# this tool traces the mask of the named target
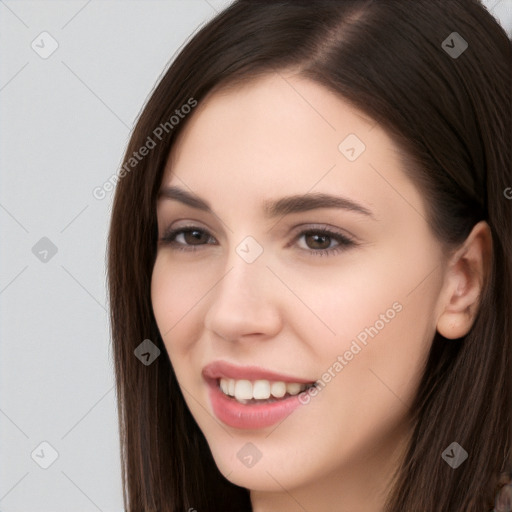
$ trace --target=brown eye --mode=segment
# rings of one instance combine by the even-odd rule
[[[322,256],[333,255],[357,245],[355,241],[341,233],[336,232],[323,228],[306,230],[299,233],[295,240],[298,244],[299,240],[304,239],[304,242],[298,245],[302,245],[301,250],[305,251],[311,255]],[[333,245],[331,245],[333,241],[337,242]]]
[[[303,236],[305,236],[306,244],[309,248],[314,249],[328,249],[331,243],[331,236],[324,234],[307,234]]]
[[[199,245],[204,242],[207,243],[209,236],[203,231],[195,229],[191,230],[182,231],[184,241],[189,245]]]
[[[179,228],[166,232],[159,241],[160,244],[165,246],[167,245],[182,250],[195,250],[203,245],[212,244],[211,240],[214,240],[208,232],[202,229],[194,227],[187,228]]]
[[[299,233],[294,240],[296,244],[303,237],[305,246],[300,249],[311,255],[323,256],[332,255],[357,245],[357,243],[343,234],[325,229],[310,229]],[[194,251],[199,250],[206,245],[215,245],[216,241],[209,233],[201,228],[191,226],[187,227],[179,228],[166,232],[159,241],[159,244],[183,251]],[[336,245],[331,245],[334,240]]]

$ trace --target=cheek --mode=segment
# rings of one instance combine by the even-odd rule
[[[170,355],[186,351],[194,338],[189,335],[190,328],[194,325],[199,327],[197,322],[189,322],[194,316],[198,306],[213,284],[213,279],[205,275],[201,275],[191,266],[188,270],[182,266],[174,265],[163,253],[158,255],[154,267],[151,282],[151,298],[153,310],[158,327],[165,345]],[[187,333],[182,332],[187,328]]]
[[[296,328],[298,339],[305,341],[316,363],[318,375],[325,375],[325,380],[335,381],[332,375],[343,375],[343,392],[374,407],[376,400],[385,400],[409,402],[416,388],[435,332],[434,310],[441,285],[440,273],[435,273],[426,278],[433,265],[417,265],[418,260],[408,254],[403,252],[381,250],[379,259],[357,257],[334,271],[333,268],[300,273],[293,269],[282,269],[283,279],[301,300],[297,300],[290,294],[286,316]],[[308,305],[312,312],[306,310],[304,304]]]
[[[397,315],[393,304],[403,299],[403,295],[389,266],[384,258],[378,260],[362,253],[355,253],[339,256],[335,264],[303,266],[283,265],[278,270],[280,278],[293,293],[288,292],[283,286],[282,297],[286,308],[285,317],[300,323],[301,330],[299,334],[300,338],[313,340],[316,347],[325,342],[327,347],[332,347],[342,351],[349,348],[350,340],[360,334],[364,340],[364,329],[379,321],[378,328],[382,329],[380,315],[385,314],[392,319]]]
[[[426,312],[430,308],[429,289],[426,287],[414,296],[392,290],[388,286],[374,287],[365,289],[351,288],[351,293],[334,294],[326,295],[324,313],[338,334],[329,343],[311,329],[308,333],[310,346],[315,346],[316,357],[320,390],[307,407],[311,407],[311,417],[328,417],[329,421],[322,426],[322,439],[317,448],[307,446],[307,450],[319,449],[328,458],[333,450],[332,465],[337,465],[341,453],[348,460],[360,458],[362,452],[370,454],[381,446],[387,436],[391,436],[407,416],[420,380],[433,335]]]

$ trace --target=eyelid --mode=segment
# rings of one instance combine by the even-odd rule
[[[213,230],[208,227],[202,226],[196,221],[190,221],[190,222],[178,227],[171,228],[170,226],[164,229],[164,231],[160,240],[164,239],[170,235],[181,233],[183,231],[187,232],[188,231],[200,231],[214,238],[211,233]]]
[[[198,231],[208,236],[209,237],[214,238],[209,229],[199,226],[196,224],[189,224],[173,228],[169,227],[165,229],[162,236],[158,240],[159,245],[170,245],[175,242],[169,240],[180,234],[189,232],[194,231]],[[186,246],[186,244],[177,244],[182,246]],[[202,244],[205,245],[214,245],[212,244]],[[188,247],[194,247],[192,244]]]
[[[309,223],[311,224],[302,224],[293,228],[293,230],[297,235],[301,235],[305,233],[312,232],[323,232],[332,236],[336,236],[341,237],[356,243],[357,238],[350,232],[348,230],[335,227],[329,224]]]
[[[314,234],[327,237],[337,242],[336,246],[325,249],[307,249],[299,248],[299,250],[309,256],[334,256],[341,252],[344,252],[353,247],[357,246],[359,244],[352,235],[345,234],[339,230],[321,225],[316,227],[311,225],[308,227],[302,227],[293,238],[291,242],[285,246],[288,247],[297,244],[298,240],[303,237],[312,234]]]

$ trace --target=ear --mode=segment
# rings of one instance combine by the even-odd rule
[[[442,301],[441,312],[437,322],[437,331],[447,339],[456,339],[466,335],[470,330],[473,324],[480,305],[480,298],[484,284],[489,275],[492,251],[492,237],[489,225],[485,221],[481,221],[476,224],[463,244],[450,258],[441,295]]]

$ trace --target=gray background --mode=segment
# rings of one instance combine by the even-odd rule
[[[134,121],[154,85],[175,53],[197,28],[229,4],[231,0],[168,0],[0,1],[0,230],[2,237],[0,252],[0,512],[122,511],[122,502],[117,417],[106,298],[105,249],[113,192],[100,201],[92,195],[93,188],[102,186],[118,169]],[[512,0],[488,0],[484,2],[512,35]],[[56,51],[47,57],[52,45],[58,44]]]

